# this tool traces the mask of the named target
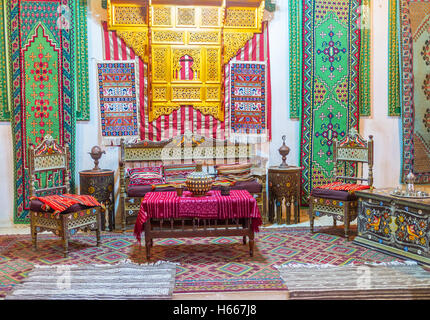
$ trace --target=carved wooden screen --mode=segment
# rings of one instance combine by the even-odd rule
[[[108,0],[108,28],[115,31],[149,66],[148,118],[150,122],[161,116],[170,114],[182,106],[191,106],[206,115],[210,115],[224,122],[224,66],[255,33],[260,33],[265,1],[235,1],[234,6],[228,6],[224,0],[219,6],[213,5],[179,5],[182,1],[168,2],[159,1],[155,2],[138,0]]]

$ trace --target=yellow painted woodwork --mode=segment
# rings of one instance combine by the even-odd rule
[[[169,114],[183,106],[191,106],[204,114],[212,116],[224,122],[224,67],[256,32],[260,34],[264,9],[264,1],[258,0],[249,1],[203,0],[187,0],[179,1],[159,0],[155,1],[129,0],[108,0],[108,28],[115,31],[135,53],[149,65],[149,97],[148,116],[150,121]],[[180,77],[182,69],[181,60],[190,63],[188,73],[192,79],[188,80]]]

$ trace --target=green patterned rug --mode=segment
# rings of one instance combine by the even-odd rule
[[[177,263],[174,293],[216,292],[227,291],[261,291],[288,290],[275,266],[294,264],[318,264],[345,265],[399,261],[399,259],[356,245],[342,237],[343,227],[324,229],[324,233],[310,233],[307,228],[264,229],[256,235],[256,239],[254,257],[249,257],[248,245],[243,245],[241,237],[184,238],[172,239],[156,239],[151,251],[152,257],[151,262],[166,261]],[[72,238],[69,247],[70,253],[68,258],[63,258],[60,238],[46,234],[39,236],[39,252],[33,252],[30,235],[8,235],[0,236],[0,297],[3,297],[26,278],[35,265],[100,264],[113,264],[129,258],[133,263],[147,263],[144,245],[140,247],[131,233],[103,233],[101,247],[96,247],[95,235],[80,234]]]
[[[66,0],[49,0],[39,1],[17,0],[15,1],[4,1],[6,14],[7,28],[10,37],[7,37],[10,54],[9,60],[11,115],[12,132],[14,151],[15,204],[14,215],[14,222],[20,224],[29,222],[28,214],[29,202],[28,148],[30,144],[38,145],[46,135],[51,135],[61,145],[69,144],[71,154],[70,164],[71,172],[71,188],[74,189],[75,135],[76,120],[88,120],[88,75],[86,18],[87,0],[72,1]],[[47,187],[52,181],[53,172],[48,172],[44,177],[37,177],[40,188]],[[2,52],[3,41],[0,28],[0,56]]]
[[[295,20],[302,28],[302,47],[294,49],[300,54],[301,64],[295,67],[291,72],[303,72],[301,78],[294,81],[301,82],[300,88],[301,94],[296,93],[296,97],[300,96],[301,114],[301,154],[300,165],[304,168],[302,172],[302,203],[306,205],[310,192],[314,187],[331,182],[333,178],[333,145],[335,139],[343,139],[354,126],[357,130],[360,110],[368,101],[368,75],[363,78],[361,72],[366,71],[364,62],[368,60],[368,49],[364,42],[366,37],[361,35],[368,31],[367,25],[363,24],[363,16],[366,1],[357,0],[341,1],[322,1],[304,0],[300,3],[302,10],[293,13],[300,18]],[[368,115],[370,110],[361,110],[362,114]]]

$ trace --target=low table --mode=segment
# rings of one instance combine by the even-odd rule
[[[224,196],[217,190],[212,190],[206,196],[196,197],[186,190],[180,198],[175,192],[149,192],[143,198],[136,222],[134,232],[137,240],[141,242],[141,234],[144,227],[147,259],[150,260],[150,250],[153,244],[152,238],[197,237],[236,236],[243,236],[243,241],[246,245],[246,239],[248,235],[250,255],[253,256],[254,234],[262,223],[261,215],[256,200],[247,190],[231,190],[229,196]]]
[[[389,195],[395,189],[389,188],[384,189],[378,189],[358,191],[355,192],[359,199],[358,206],[358,236],[354,238],[354,243],[374,249],[402,258],[411,259],[424,264],[430,264],[430,199],[419,199],[403,198]]]

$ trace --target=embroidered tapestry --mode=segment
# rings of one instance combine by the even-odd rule
[[[73,67],[75,62],[74,33],[73,17],[75,7],[65,0],[24,1],[12,0],[8,2],[8,16],[10,20],[11,70],[13,87],[12,96],[12,135],[14,144],[15,184],[15,200],[14,223],[28,223],[29,196],[28,153],[29,144],[38,145],[48,133],[61,145],[69,144],[70,149],[71,189],[74,190],[75,132],[76,111],[75,106],[75,71]]]
[[[388,66],[389,70],[388,79],[388,116],[401,116],[401,95],[400,74],[401,70],[400,65],[400,32],[399,25],[400,9],[399,11],[400,0],[389,0],[389,48],[388,46],[389,53]]]
[[[136,83],[136,61],[106,61],[108,62],[97,63],[97,67],[99,91],[99,103],[101,132],[103,140],[105,144],[119,144],[122,138],[128,140],[139,137],[138,91]]]
[[[230,117],[232,113],[231,88],[232,88],[230,71],[233,64],[241,63],[243,62],[253,64],[265,64],[265,109],[261,116],[255,118],[261,123],[261,127],[265,127],[265,130],[261,130],[260,133],[253,132],[253,138],[258,138],[258,142],[271,141],[271,85],[270,62],[270,51],[268,23],[263,21],[262,34],[255,34],[253,38],[247,42],[243,48],[239,50],[235,57],[230,60],[229,64],[225,66],[225,86],[226,90],[225,99],[225,112],[228,117],[227,129],[230,140],[235,140],[235,138],[244,138],[249,135],[243,134],[235,134],[234,130],[237,130],[233,121],[231,121]]]
[[[267,135],[267,119],[266,96],[266,64],[259,62],[235,62],[230,64],[230,86],[229,90],[230,112],[230,139],[237,140],[234,138],[243,135],[248,137],[258,135]]]
[[[302,174],[302,204],[307,203],[312,188],[332,182],[334,177],[333,152],[334,139],[343,139],[352,127],[358,128],[359,112],[359,101],[360,43],[360,0],[340,1],[323,1],[303,0],[303,63],[301,126],[301,152],[300,165],[303,169]],[[354,170],[348,167],[343,169]]]
[[[412,172],[416,177],[416,183],[430,183],[430,169],[430,0],[400,0],[400,27],[401,71],[402,125],[403,157],[401,178],[404,183],[407,173]]]
[[[6,40],[7,38],[5,24],[6,26],[6,21],[4,13],[4,1],[0,1],[0,70],[3,70],[0,73],[0,121],[10,121],[10,112],[8,104],[7,83],[7,74],[6,69],[7,71],[6,58],[7,53]]]
[[[321,0],[308,3],[305,1],[295,1],[289,0],[289,36],[290,62],[289,83],[290,119],[301,119],[301,115],[303,104],[303,82],[308,80],[303,78],[304,74],[303,69],[304,65],[303,56],[307,54],[303,52],[305,46],[309,45],[304,37],[307,31],[306,26],[309,22],[306,17],[305,12],[310,9],[309,6],[313,6],[323,14],[331,8],[341,11],[344,11],[345,6],[352,5],[359,15],[357,22],[360,28],[354,31],[358,34],[357,41],[352,45],[360,48],[358,57],[358,74],[360,80],[358,84],[359,110],[361,116],[370,116],[371,112],[370,108],[371,102],[371,84],[370,69],[371,49],[370,45],[371,41],[370,29],[371,21],[371,0],[357,0],[345,1],[337,0],[323,1]]]

